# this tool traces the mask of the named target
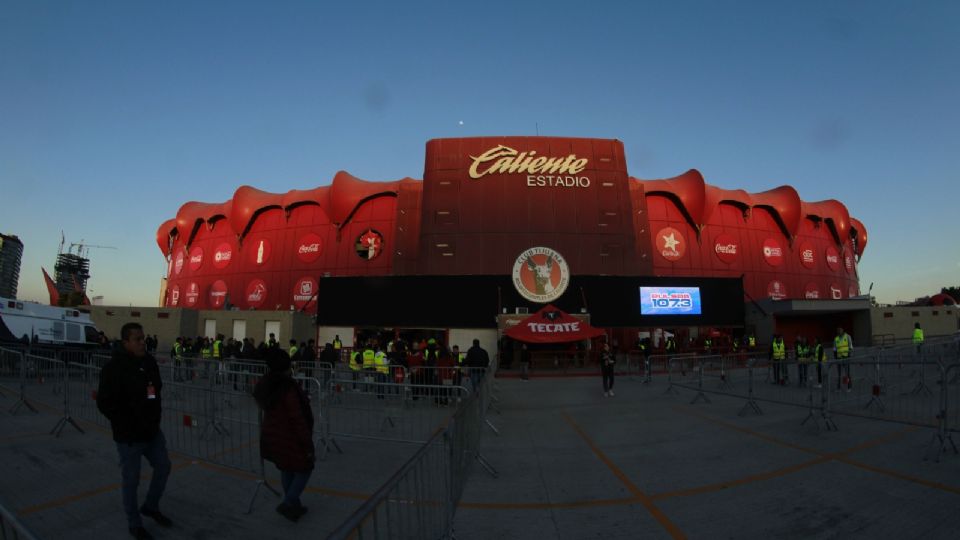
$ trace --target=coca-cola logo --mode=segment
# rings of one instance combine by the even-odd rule
[[[656,243],[658,251],[663,258],[672,262],[681,259],[685,252],[685,241],[681,232],[671,227],[667,227],[660,230],[656,236]]]
[[[313,262],[318,259],[322,251],[322,239],[318,234],[311,232],[301,237],[297,244],[297,256],[302,262],[309,263]]]
[[[811,282],[806,285],[805,288],[804,295],[806,299],[820,299],[819,288],[815,283]]]
[[[844,255],[844,262],[847,273],[852,273],[854,266],[854,260],[852,256],[848,253]]]
[[[174,266],[175,274],[179,275],[183,269],[184,263],[184,252],[178,252],[176,257]]]
[[[825,258],[827,265],[829,269],[835,271],[839,269],[840,259],[839,253],[836,248],[832,246],[828,246],[825,251]]]
[[[723,262],[729,264],[736,260],[739,250],[738,242],[730,235],[725,233],[721,233],[714,239],[714,251],[718,258]]]
[[[777,267],[783,264],[784,260],[784,253],[778,241],[772,238],[766,238],[762,245],[762,251],[765,261],[772,266]]]
[[[272,250],[271,243],[265,238],[255,238],[248,242],[244,242],[243,250],[249,254],[248,257],[249,261],[255,265],[260,266],[264,264],[269,260]]]
[[[248,283],[245,293],[245,298],[249,307],[258,307],[265,302],[267,295],[267,290],[266,283],[261,279],[254,279]]]
[[[179,304],[180,294],[180,289],[178,285],[173,287],[170,298],[170,306],[176,306]]]
[[[213,264],[216,268],[221,269],[225,268],[230,265],[232,258],[233,247],[228,243],[225,242],[218,245],[215,250],[213,257]]]
[[[203,263],[203,249],[199,247],[195,247],[190,250],[189,257],[189,269],[192,271],[196,271],[200,269]]]

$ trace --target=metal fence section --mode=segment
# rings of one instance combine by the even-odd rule
[[[22,523],[17,519],[15,515],[2,505],[0,505],[0,537],[4,540],[37,540],[37,537]]]
[[[492,475],[496,477],[497,472],[479,451],[487,407],[491,406],[493,396],[485,400],[482,396],[494,394],[493,378],[496,368],[495,362],[481,378],[472,394],[468,395],[458,403],[454,413],[382,487],[366,501],[339,527],[329,535],[330,539],[376,538],[397,539],[420,538],[452,538],[455,513],[474,462],[478,462]]]

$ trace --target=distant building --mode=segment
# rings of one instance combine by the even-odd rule
[[[0,233],[0,297],[11,298],[16,298],[17,294],[19,277],[23,248],[23,244],[17,236],[13,235],[7,235]]]

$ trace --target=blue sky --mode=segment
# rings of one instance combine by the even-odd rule
[[[19,297],[45,301],[40,265],[51,271],[63,229],[69,242],[116,246],[118,250],[92,249],[90,290],[110,304],[155,305],[166,265],[154,241],[156,228],[186,201],[223,202],[243,183],[276,193],[328,184],[339,169],[373,181],[422,176],[424,144],[430,138],[487,135],[547,135],[616,138],[624,141],[630,174],[640,178],[666,178],[696,167],[712,185],[758,192],[790,183],[806,201],[839,198],[866,226],[871,237],[860,266],[861,284],[885,303],[937,292],[942,285],[960,285],[960,244],[955,235],[960,212],[960,134],[960,2],[785,2],[358,2],[329,5],[319,2],[58,2],[6,0],[0,10],[0,232],[19,235],[25,245]]]

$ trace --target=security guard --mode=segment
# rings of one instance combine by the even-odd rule
[[[712,354],[712,339],[709,337],[705,337],[704,340],[704,354]]]
[[[785,384],[785,369],[782,368],[786,357],[786,350],[784,341],[781,335],[775,333],[771,346],[771,357],[774,374],[774,384],[782,385]]]
[[[915,347],[918,355],[921,351],[924,340],[924,335],[923,331],[920,326],[919,322],[917,322],[914,327],[912,339],[913,344]]]
[[[840,389],[844,379],[844,373],[846,377],[847,391],[849,392],[852,388],[852,381],[850,377],[850,367],[849,363],[843,361],[849,359],[853,349],[852,338],[844,331],[842,327],[838,327],[836,336],[834,340],[834,350],[835,358],[840,361],[837,365],[838,369],[838,389]]]
[[[355,349],[350,353],[349,367],[352,372],[353,388],[355,391],[357,387],[355,383],[359,380],[362,367],[362,351]]]
[[[339,351],[342,347],[342,343],[339,337],[339,335],[335,335],[335,337],[333,341],[333,346],[335,350],[339,353]]]
[[[383,399],[384,393],[384,384],[388,381],[390,369],[387,354],[378,346],[374,354],[374,363],[375,367],[378,392],[378,399]]]
[[[179,383],[185,379],[182,367],[183,363],[183,347],[182,343],[183,339],[182,337],[177,337],[173,347],[174,375],[174,380]]]
[[[822,388],[822,368],[826,358],[824,348],[819,337],[816,339],[815,346],[813,350],[813,358],[817,365],[817,384],[815,388]]]

